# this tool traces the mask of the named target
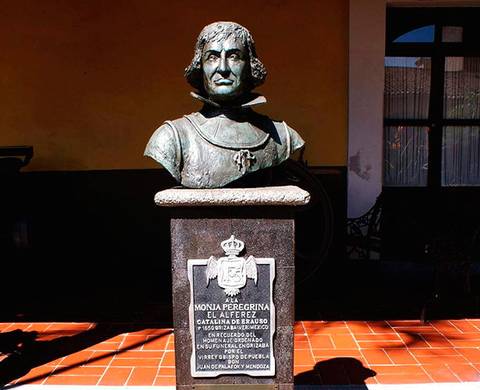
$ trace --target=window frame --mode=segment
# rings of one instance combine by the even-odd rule
[[[428,119],[388,119],[384,117],[383,123],[384,129],[389,126],[415,126],[428,127],[428,157],[427,188],[450,188],[455,186],[442,186],[442,152],[443,128],[447,126],[480,126],[480,119],[445,119],[443,110],[445,63],[445,57],[480,57],[480,43],[474,40],[475,31],[480,35],[480,29],[477,25],[480,18],[480,7],[448,8],[403,8],[388,7],[386,15],[386,40],[385,57],[431,57],[431,86]],[[417,43],[405,42],[394,42],[394,40],[407,32],[428,25],[434,25],[434,42],[421,42]],[[442,42],[442,26],[463,26],[463,42]],[[478,187],[465,185],[461,187]],[[393,187],[388,185],[382,184],[386,187]]]

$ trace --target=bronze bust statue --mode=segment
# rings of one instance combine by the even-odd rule
[[[223,187],[255,172],[276,166],[287,160],[292,153],[304,146],[304,142],[298,134],[284,122],[275,121],[252,110],[253,106],[267,102],[264,97],[250,91],[263,83],[267,73],[264,66],[257,57],[253,39],[249,31],[241,25],[231,22],[216,22],[205,27],[198,37],[192,62],[185,70],[186,79],[197,91],[191,95],[203,103],[203,108],[199,111],[172,121],[167,121],[152,135],[145,149],[145,155],[154,159],[169,171],[176,180],[185,187],[196,188],[214,188]]]

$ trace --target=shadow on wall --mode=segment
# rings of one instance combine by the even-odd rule
[[[1,320],[11,320],[12,315],[35,313],[35,320],[55,318],[61,313],[63,319],[98,321],[126,315],[130,320],[133,312],[157,314],[152,318],[159,321],[159,309],[150,310],[152,305],[161,304],[167,307],[171,302],[171,288],[169,211],[155,206],[153,197],[156,192],[177,185],[168,173],[162,169],[134,170],[51,172],[30,172],[0,176],[0,213],[0,252],[4,260],[2,264],[3,287],[13,294],[0,313]],[[299,234],[298,247],[303,246],[309,263],[303,259],[296,276],[313,274],[317,266],[318,239],[321,235],[318,219],[324,223],[324,218],[309,210],[298,225]],[[335,230],[341,232],[344,212],[344,171],[331,169],[327,172],[313,172],[324,179],[329,197],[335,200],[333,207],[337,210]],[[342,243],[333,244],[328,256],[342,251]],[[167,316],[165,310],[161,319]]]
[[[169,231],[168,216],[153,204],[153,195],[157,191],[175,184],[160,170],[144,171],[74,172],[35,172],[1,177],[0,209],[3,217],[0,223],[0,246],[3,259],[2,268],[4,287],[11,292],[11,298],[3,308],[1,315],[16,314],[34,311],[46,319],[50,311],[68,316],[75,313],[77,319],[91,318],[90,313],[97,313],[96,321],[111,313],[133,313],[151,302],[170,302]],[[15,228],[21,221],[22,230]]]
[[[321,385],[323,389],[328,389],[329,385],[338,390],[341,385],[348,386],[348,389],[366,389],[365,380],[376,375],[376,372],[363,366],[359,360],[349,357],[341,357],[317,362],[312,370],[296,375],[294,379],[296,387],[300,389],[307,389],[314,388]]]

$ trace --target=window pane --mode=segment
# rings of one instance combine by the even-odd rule
[[[384,101],[384,116],[388,119],[424,119],[428,117],[430,91],[431,69],[431,59],[427,57],[385,57],[385,78]]]
[[[385,128],[385,148],[384,153],[385,159],[384,164],[384,186],[425,186],[427,183],[428,159],[428,127],[389,126]]]
[[[396,43],[425,43],[434,42],[435,30],[434,25],[429,25],[427,26],[421,27],[410,31],[404,34],[397,38],[392,42]]]
[[[476,185],[480,185],[480,127],[445,127],[443,133],[442,168],[442,185],[449,186]]]
[[[444,26],[442,29],[442,42],[452,43],[456,43],[464,41],[463,40],[463,27],[457,26]]]
[[[444,104],[444,117],[450,119],[480,119],[480,57],[445,57],[445,64]]]

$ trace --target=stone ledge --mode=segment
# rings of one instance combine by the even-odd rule
[[[296,186],[279,186],[275,187],[237,188],[205,189],[189,189],[185,188],[164,190],[157,193],[154,198],[157,205],[163,207],[203,207],[226,206],[300,206],[308,204],[310,200],[310,194],[306,191]]]

